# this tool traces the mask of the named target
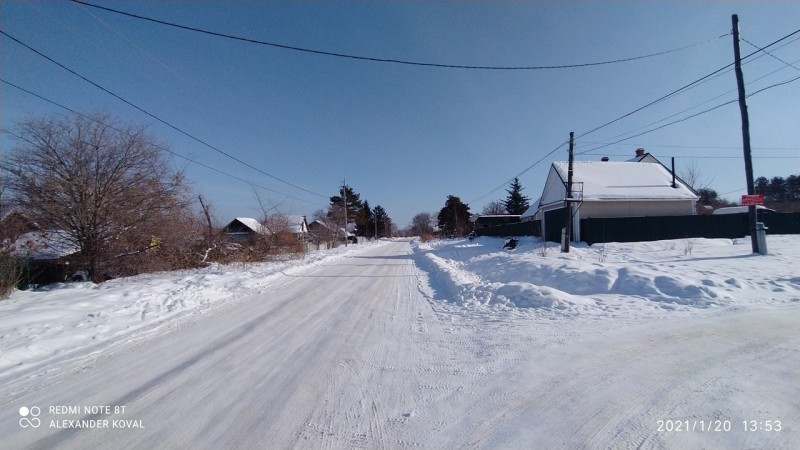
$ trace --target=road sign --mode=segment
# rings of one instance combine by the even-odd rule
[[[760,205],[764,205],[764,194],[757,194],[755,195],[742,195],[741,202],[742,206]]]

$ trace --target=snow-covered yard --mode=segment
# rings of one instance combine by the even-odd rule
[[[770,254],[766,256],[751,253],[749,237],[740,239],[691,239],[633,243],[573,244],[569,253],[561,253],[559,244],[544,242],[536,238],[521,238],[516,250],[502,250],[503,239],[478,237],[473,243],[466,240],[438,241],[418,244],[418,262],[430,275],[435,297],[460,308],[442,308],[457,311],[461,309],[481,315],[491,315],[500,311],[512,311],[515,315],[537,318],[580,320],[603,320],[610,317],[636,322],[650,318],[701,314],[705,311],[717,312],[726,308],[743,308],[800,303],[800,236],[782,235],[769,237]]]
[[[311,254],[299,260],[138,276],[102,284],[72,283],[34,292],[18,292],[0,304],[0,390],[15,410],[0,406],[0,429],[12,434],[11,443],[80,448],[107,441],[121,447],[184,446],[219,447],[273,444],[280,448],[575,448],[738,448],[749,447],[794,448],[800,436],[800,404],[795,377],[800,370],[800,236],[769,236],[770,256],[751,255],[749,240],[699,239],[587,246],[575,245],[567,255],[533,238],[522,238],[515,251],[502,250],[503,239],[384,242]],[[119,399],[148,426],[146,434],[75,434],[76,430],[48,430],[38,435],[16,428],[19,405],[105,403]]]

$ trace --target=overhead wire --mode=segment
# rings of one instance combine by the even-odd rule
[[[791,63],[789,63],[776,56],[772,53],[765,50],[764,51],[765,54],[770,56],[773,58],[789,67],[793,68],[800,71],[800,67],[798,67]],[[746,43],[756,48],[760,48],[757,45],[752,43],[740,35],[740,39]]]
[[[633,61],[672,53],[694,47],[727,36],[728,34],[705,40],[681,47],[649,54],[604,61],[573,64],[553,65],[515,66],[494,66],[449,64],[425,62],[388,58],[372,57],[319,50],[266,41],[238,36],[175,23],[123,11],[79,0],[69,0],[74,3],[137,19],[185,30],[228,39],[288,50],[326,56],[373,62],[454,69],[491,70],[542,70],[578,68],[613,64]]]
[[[542,162],[557,151],[561,149],[568,144],[568,141],[564,141],[545,155],[535,162],[517,174],[507,180],[500,185],[496,187],[482,195],[466,203],[473,203],[480,200],[485,198],[491,194],[495,192],[508,185],[513,179],[521,176]]]
[[[592,129],[588,131],[578,134],[575,138],[580,138],[588,135],[619,121],[665,100],[681,92],[685,91],[707,79],[733,66],[735,63],[730,63],[681,87],[646,104],[616,118]],[[780,38],[766,46],[762,47],[751,53],[741,58],[742,61],[762,51],[799,33],[799,29]]]
[[[734,63],[730,63],[679,88],[674,90],[667,94],[636,109],[583,133],[576,136],[575,139],[586,136],[661,102],[671,97],[689,89],[719,74],[734,65]],[[624,139],[576,154],[583,154],[640,136],[690,119],[709,112],[736,101],[732,100],[684,118],[669,123]],[[800,28],[782,37],[763,47],[761,47],[749,54],[741,58],[741,62],[760,52],[766,52],[766,49],[775,45],[799,33],[800,33]],[[527,168],[521,174],[526,172],[543,161],[566,144],[563,143]],[[748,97],[768,89],[796,81],[799,77],[779,83],[778,83],[759,90],[748,95]],[[478,201],[486,197],[492,193],[507,185],[514,177],[512,177],[501,185],[470,202]]]
[[[582,152],[576,153],[576,155],[585,154],[616,144],[656,131],[675,124],[680,123],[701,115],[711,112],[724,106],[738,102],[738,99],[733,99],[699,112],[648,130],[593,148]],[[800,75],[791,79],[768,86],[753,92],[746,95],[747,98],[772,88],[800,80]]]
[[[212,145],[172,124],[104,87],[77,72],[19,40],[2,30],[0,30],[1,34],[45,59],[101,90],[112,96],[172,129],[209,148],[251,169],[282,183],[300,190],[323,198],[329,198],[327,196],[317,193],[282,179],[250,164]]]
[[[193,164],[206,168],[220,174],[244,183],[252,187],[257,188],[289,198],[314,205],[319,204],[275,190],[226,172],[219,169],[178,153],[164,146],[153,144],[157,148]],[[36,93],[4,79],[0,78],[0,82],[4,83],[26,93],[81,117],[109,128],[119,133],[129,135],[126,131],[117,128],[88,115],[82,113]],[[8,130],[0,130],[0,131],[31,143],[30,141]]]
[[[655,121],[642,126],[634,130],[629,131],[612,136],[606,139],[616,139],[629,134],[634,133],[640,130],[670,119],[679,115],[697,108],[703,105],[738,90],[734,88],[714,97],[695,105]],[[746,85],[750,85],[782,70],[786,69],[786,67],[782,67],[780,68],[761,76],[746,83]]]

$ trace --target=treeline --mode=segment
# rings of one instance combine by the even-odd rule
[[[214,219],[210,205],[192,193],[182,171],[173,169],[168,158],[169,149],[159,139],[145,132],[144,127],[121,123],[104,113],[75,115],[28,119],[18,123],[13,134],[19,143],[0,160],[0,298],[7,296],[34,271],[57,273],[59,279],[79,277],[97,282],[142,273],[199,267],[212,262],[222,263],[260,261],[273,256],[304,252],[304,241],[289,223],[288,216],[274,212],[258,200],[264,214],[255,226],[259,230],[248,241],[234,241]],[[356,223],[355,234],[374,238],[391,235],[392,221],[381,206],[372,207],[348,186],[331,198],[331,208],[320,215],[329,223],[334,246],[347,223]],[[36,260],[39,267],[30,270]]]
[[[779,208],[787,212],[791,212],[786,208],[795,208],[791,211],[797,211],[800,206],[800,176],[796,175],[790,175],[785,178],[778,176],[768,179],[765,177],[760,177],[755,180],[755,193],[764,195],[766,205]]]

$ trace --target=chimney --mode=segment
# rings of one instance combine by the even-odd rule
[[[635,156],[637,157],[641,157],[645,155],[645,149],[643,148],[637,148],[635,152]]]
[[[607,156],[603,156],[601,159],[602,162],[607,162],[609,161],[609,157]]]

